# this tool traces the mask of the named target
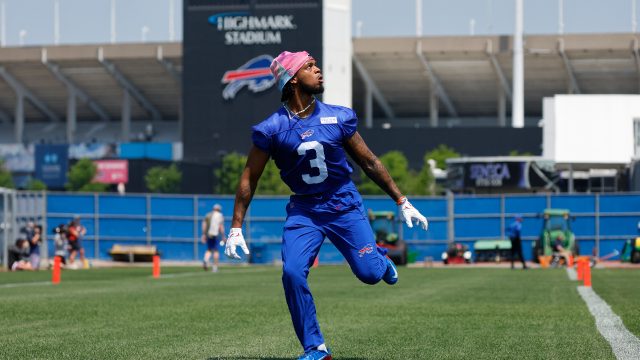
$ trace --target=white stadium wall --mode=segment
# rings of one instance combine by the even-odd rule
[[[323,73],[325,90],[323,97],[324,102],[348,107],[352,107],[352,75],[351,56],[352,52],[351,33],[351,0],[323,0],[323,62],[321,65]]]
[[[554,161],[558,164],[586,164],[617,165],[628,164],[634,156],[634,134],[633,127],[634,119],[640,119],[640,95],[557,95],[552,98],[545,98],[543,102],[543,157]]]

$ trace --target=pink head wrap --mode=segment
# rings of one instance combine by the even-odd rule
[[[279,89],[281,91],[289,80],[291,79],[304,64],[312,58],[306,51],[294,52],[295,53],[284,51],[274,59],[270,66],[271,71],[275,78]]]

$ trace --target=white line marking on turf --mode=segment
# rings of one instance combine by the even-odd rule
[[[160,278],[175,278],[192,276],[205,275],[208,273],[200,271],[198,272],[192,272],[176,273],[172,274],[160,275]],[[149,276],[152,277],[154,276]]]
[[[236,274],[245,273],[251,273],[264,272],[266,269],[242,269],[244,270],[226,271],[221,271],[217,273],[212,273],[211,271],[201,272],[203,271],[193,272],[178,273],[163,275],[161,275],[160,278],[175,278],[192,276],[209,275],[219,276]]]
[[[577,280],[577,274],[575,270],[575,269],[568,267],[566,269],[567,274],[569,278],[569,279],[574,281]]]
[[[640,353],[640,339],[626,329],[619,316],[614,313],[608,304],[595,293],[591,287],[578,286],[578,291],[588,307],[595,319],[597,328],[601,334],[610,344],[615,355],[618,360],[637,359]]]
[[[45,281],[47,282],[34,282],[16,283],[12,283],[4,284],[0,285],[0,288],[12,288],[17,287],[32,286],[49,285],[53,284],[49,281]]]

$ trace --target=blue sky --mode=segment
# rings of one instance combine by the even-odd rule
[[[510,34],[513,30],[514,0],[423,0],[423,35],[469,35],[471,30],[470,21],[475,21],[474,31],[476,35],[489,34]],[[631,12],[633,0],[564,0],[564,32],[572,33],[630,32],[632,28],[632,17]],[[362,21],[362,36],[413,36],[415,32],[415,0],[352,0],[352,17],[355,36],[357,22]],[[110,41],[110,0],[60,0],[61,44],[96,43],[105,43]],[[146,36],[148,41],[169,41],[169,0],[116,0],[117,15],[116,42],[141,42],[143,26],[149,29]],[[27,33],[23,38],[25,45],[40,45],[53,44],[53,28],[54,0],[0,0],[5,5],[6,46],[17,46],[20,42],[20,33],[23,29]],[[532,34],[558,33],[558,0],[525,0],[525,33]],[[181,0],[174,0],[176,5],[176,40],[182,39]],[[636,14],[640,19],[640,12],[636,7]]]

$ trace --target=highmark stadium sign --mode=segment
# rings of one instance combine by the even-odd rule
[[[225,41],[225,45],[259,45],[282,44],[282,31],[294,30],[297,28],[293,15],[281,15],[255,16],[251,15],[247,12],[235,12],[231,13],[220,13],[212,15],[208,18],[209,23],[217,28],[217,30],[224,33]]]
[[[183,69],[183,156],[190,161],[206,163],[220,160],[220,154],[232,151],[243,151],[251,146],[251,138],[241,134],[274,112],[280,102],[281,95],[277,88],[275,79],[270,70],[270,65],[274,57],[284,50],[295,51],[305,50],[312,54],[318,63],[323,64],[323,0],[184,0]]]

